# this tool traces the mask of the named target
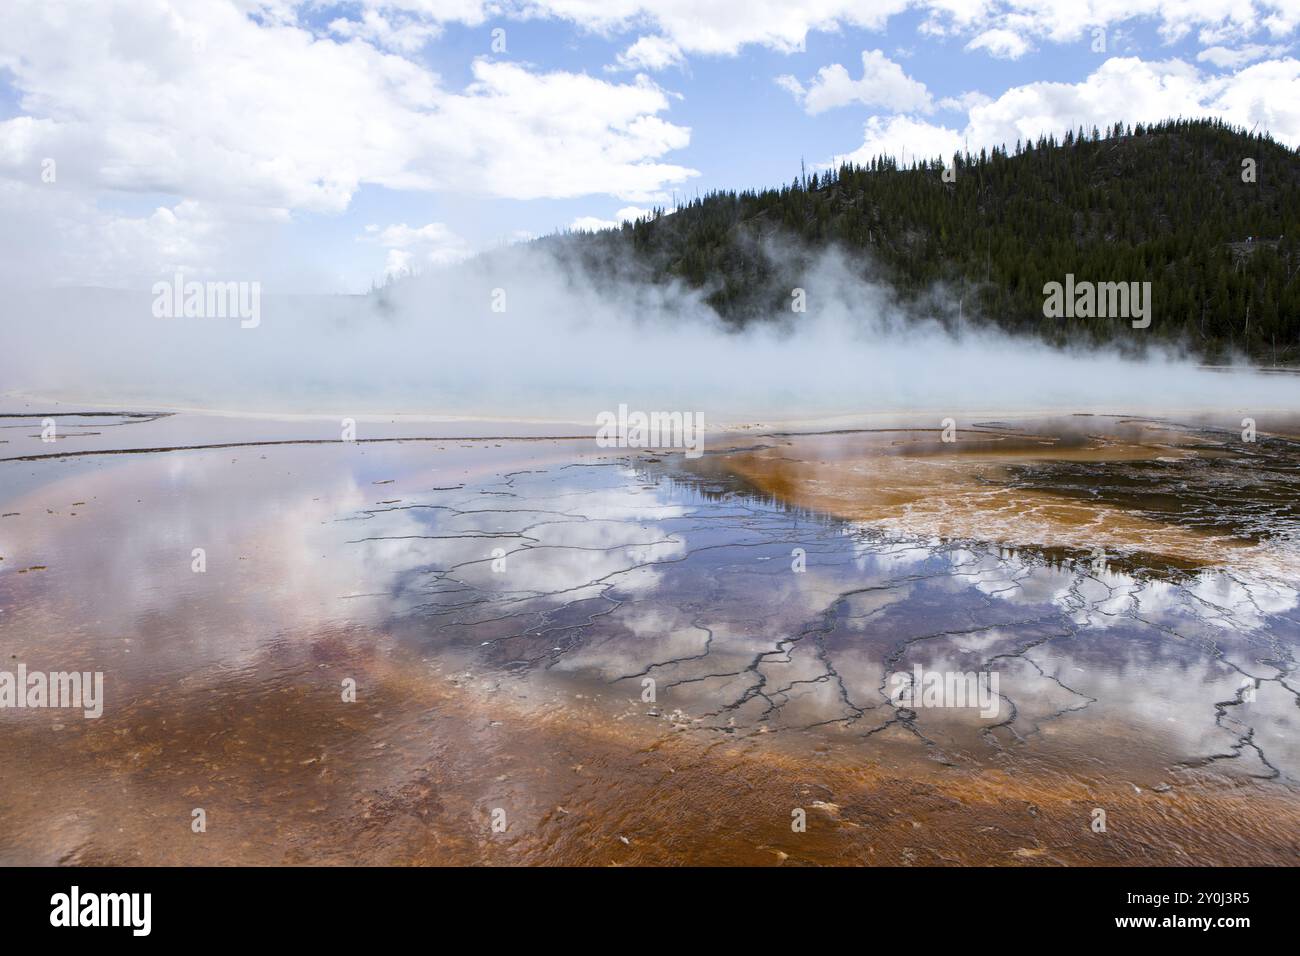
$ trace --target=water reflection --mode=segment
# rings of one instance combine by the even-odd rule
[[[0,607],[6,657],[36,667],[104,670],[109,700],[103,728],[71,728],[104,766],[125,773],[136,728],[171,719],[182,751],[199,753],[201,734],[221,734],[194,715],[260,711],[269,692],[301,696],[293,740],[313,740],[342,673],[381,672],[389,695],[372,728],[411,727],[410,749],[366,759],[368,782],[387,779],[400,790],[424,763],[413,727],[438,709],[425,695],[444,682],[474,695],[497,694],[582,716],[594,725],[646,718],[654,733],[711,743],[740,741],[808,759],[832,743],[868,760],[911,754],[947,767],[1162,781],[1203,772],[1294,786],[1300,771],[1294,660],[1300,637],[1296,580],[1229,565],[1170,571],[960,537],[918,534],[889,522],[820,516],[716,470],[687,472],[677,458],[610,458],[586,442],[210,449],[177,454],[39,462],[42,478],[6,498],[0,529]],[[11,849],[51,822],[38,797],[49,787],[66,787],[88,804],[111,799],[82,783],[51,746],[70,722],[59,715],[4,712],[6,757],[44,767],[34,796],[0,795],[27,830],[6,834]],[[998,674],[999,710],[900,707],[888,693],[891,674],[932,671]],[[272,755],[259,727],[249,727],[234,750],[232,785],[256,799],[278,759],[291,774],[315,773],[310,756]],[[482,780],[462,767],[455,786],[477,793]],[[362,733],[363,723],[338,715],[336,732]],[[79,830],[72,843],[94,844],[101,834]],[[204,549],[206,571],[193,571],[194,548]]]

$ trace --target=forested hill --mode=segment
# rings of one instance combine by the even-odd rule
[[[902,300],[946,322],[991,322],[1017,334],[1039,336],[1053,342],[1108,342],[1133,350],[1158,342],[1178,342],[1210,362],[1245,353],[1260,363],[1300,365],[1300,154],[1269,139],[1214,121],[1177,121],[1083,132],[950,159],[949,177],[938,160],[904,167],[888,159],[814,174],[777,190],[714,193],[662,214],[595,234],[564,234],[541,240],[578,254],[592,269],[630,269],[640,281],[664,282],[676,278],[704,291],[719,314],[738,326],[790,308],[791,293],[820,249],[838,246],[853,269],[893,284]],[[1151,327],[1136,331],[1126,319],[1044,318],[1044,283],[1064,281],[1067,273],[1091,282],[1152,282]],[[1247,159],[1253,160],[1254,182],[1242,181]]]

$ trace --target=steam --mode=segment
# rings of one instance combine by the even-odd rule
[[[155,317],[150,290],[70,289],[5,293],[0,332],[0,390],[68,401],[340,416],[395,413],[592,423],[597,415],[625,403],[634,409],[702,412],[707,422],[773,421],[914,411],[956,414],[962,411],[1202,409],[1278,410],[1300,408],[1300,392],[1292,376],[1201,370],[1188,360],[1164,354],[1138,363],[1110,351],[1066,352],[990,330],[949,329],[937,319],[954,308],[937,289],[928,307],[903,309],[888,285],[861,278],[860,271],[835,251],[820,254],[799,270],[807,313],[779,312],[738,332],[721,322],[698,289],[635,281],[617,267],[580,267],[562,242],[512,247],[392,285],[374,296],[262,296],[260,324],[243,329],[238,318]]]

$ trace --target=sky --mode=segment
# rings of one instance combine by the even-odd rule
[[[711,190],[774,187],[822,167],[887,153],[908,160],[997,145],[1074,127],[1214,115],[1300,147],[1300,0],[363,0],[338,3],[243,0],[3,0],[0,23],[0,286],[94,286],[146,290],[161,276],[260,282],[267,292],[361,292],[392,274],[459,261],[480,251],[565,229],[599,229]]]

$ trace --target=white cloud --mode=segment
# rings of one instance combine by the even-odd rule
[[[681,49],[672,41],[660,36],[644,36],[635,41],[628,49],[618,54],[614,69],[634,71],[639,70],[656,71],[683,64],[684,59]]]
[[[1293,148],[1300,147],[1300,61],[1289,58],[1253,64],[1228,78],[1215,83],[1211,109],[1223,118],[1248,128],[1259,124],[1261,130],[1267,130],[1277,139]]]
[[[467,242],[443,223],[430,223],[421,227],[412,227],[400,222],[381,229],[376,225],[369,225],[358,239],[380,245],[387,251],[386,270],[387,274],[396,274],[412,270],[421,264],[444,265],[460,261],[470,256],[474,251]]]
[[[786,74],[775,77],[775,83],[788,92],[798,100],[802,102],[806,94],[806,89],[800,81],[792,75]]]
[[[634,206],[627,206],[620,209],[616,212],[615,217],[619,222],[633,221],[639,218],[648,218],[654,213],[652,209]],[[665,215],[671,214],[671,210],[665,210]]]
[[[1259,122],[1282,141],[1293,145],[1300,141],[1300,62],[1290,59],[1259,64],[1227,77],[1207,76],[1181,59],[1153,62],[1130,57],[1109,59],[1081,83],[1035,83],[1013,88],[995,100],[971,110],[967,132],[973,145],[1010,144],[1017,138],[1028,139],[1049,131],[1059,133],[1072,127],[1108,126],[1117,120],[1149,122],[1173,117],[1215,116],[1249,128]]]
[[[563,197],[608,193],[633,201],[655,198],[694,171],[657,160],[689,142],[689,131],[658,116],[669,107],[668,95],[646,79],[619,84],[567,72],[538,73],[511,62],[473,62],[471,84],[462,91],[447,90],[437,75],[404,57],[384,52],[361,40],[340,43],[293,26],[259,26],[230,3],[183,4],[184,17],[162,7],[100,3],[69,19],[47,4],[17,0],[0,9],[0,64],[11,69],[24,112],[42,123],[0,123],[0,176],[38,156],[77,158],[86,186],[317,212],[341,212],[363,182],[403,189],[445,189],[512,198]]]
[[[862,52],[863,76],[855,81],[841,64],[834,64],[821,68],[807,87],[791,76],[779,76],[776,82],[798,98],[806,111],[814,115],[835,108],[855,103],[897,112],[928,112],[933,108],[930,95],[924,84],[907,76],[900,65],[891,60],[880,50]]]
[[[1198,62],[1207,62],[1219,68],[1236,68],[1254,61],[1282,55],[1288,49],[1283,45],[1270,45],[1249,44],[1235,49],[1219,46],[1212,47],[1202,50],[1197,56]]]
[[[656,35],[644,36],[620,56],[629,58],[622,68],[655,70],[674,64],[684,55],[734,55],[749,44],[789,53],[804,50],[808,33],[857,27],[880,31],[897,15],[912,9],[923,14],[922,35],[971,38],[972,48],[1012,58],[1023,54],[1034,39],[1060,43],[1077,41],[1099,26],[1110,29],[1132,20],[1152,21],[1166,40],[1178,39],[1198,29],[1206,46],[1237,41],[1264,30],[1276,38],[1292,34],[1300,20],[1300,6],[1293,0],[956,0],[807,0],[792,4],[789,0],[499,0],[351,0],[342,6],[357,15],[350,28],[391,49],[404,49],[387,35],[397,24],[426,25],[436,30],[450,21],[479,26],[490,16],[497,20],[551,17],[606,36],[652,28]],[[235,0],[248,8],[273,7],[279,21],[295,23],[294,3],[288,0],[267,4],[252,0]]]
[[[985,39],[973,46],[999,56],[1021,56],[1033,38],[1062,44],[1090,36],[1094,26],[1112,28],[1136,18],[1154,22],[1164,39],[1177,39],[1196,29],[1220,31],[1224,36],[1244,37],[1263,29],[1278,37],[1290,34],[1300,20],[1300,8],[1294,0],[945,0],[802,0],[798,4],[785,0],[520,0],[519,9],[531,14],[564,19],[605,34],[651,25],[685,54],[734,55],[745,45],[759,45],[784,52],[803,51],[809,32],[857,27],[879,31],[896,15],[910,9],[924,13],[921,33],[936,36],[968,36]]]
[[[91,285],[146,288],[159,276],[180,270],[191,276],[230,279],[256,279],[273,285],[310,283],[314,279],[291,273],[297,266],[276,260],[266,245],[270,230],[284,222],[284,211],[256,207],[216,206],[190,200],[128,212],[110,208],[82,190],[62,186],[64,178],[75,174],[59,165],[56,183],[42,183],[35,173],[27,183],[0,177],[0,215],[5,225],[0,231],[0,285],[13,286]]]
[[[961,147],[961,137],[958,131],[907,116],[894,116],[887,119],[873,115],[865,124],[863,145],[853,152],[836,157],[831,165],[837,166],[844,162],[865,166],[878,156],[889,156],[906,163],[942,157],[946,160]]]
[[[811,113],[856,103],[895,118],[872,117],[856,156],[874,149],[911,155],[947,154],[956,137],[976,147],[1070,127],[1181,115],[1213,115],[1268,129],[1286,143],[1300,142],[1296,62],[1280,57],[1300,18],[1298,0],[888,0],[865,5],[858,0],[393,0],[348,0],[332,5],[273,0],[113,0],[77,6],[75,17],[58,1],[10,0],[0,5],[0,70],[17,95],[17,115],[0,122],[0,213],[10,240],[0,245],[0,271],[15,276],[57,262],[63,278],[88,281],[193,263],[246,270],[278,224],[308,213],[339,214],[364,185],[518,199],[604,196],[639,205],[663,202],[671,188],[697,174],[671,157],[690,142],[691,130],[671,121],[672,95],[649,79],[575,73],[489,58],[487,29],[467,85],[452,84],[415,56],[451,22],[475,27],[543,16],[622,39],[616,67],[642,71],[670,68],[695,55],[733,55],[750,43],[789,53],[803,48],[808,32],[881,27],[904,8],[923,11],[926,29],[994,56],[1086,38],[1093,25],[1107,25],[1113,54],[1122,24],[1145,18],[1167,37],[1191,34],[1205,46],[1195,63],[1112,58],[1080,83],[1027,83],[990,100],[970,92],[937,104],[967,114],[965,128],[923,122],[935,107],[927,88],[878,50],[864,53],[860,79],[837,63],[802,83],[789,75],[779,81]],[[39,184],[39,163],[47,156],[59,161],[57,192]],[[392,249],[419,258],[432,246]],[[245,259],[231,257],[237,240]]]
[[[586,28],[604,33],[626,30],[648,23],[657,27],[657,32],[686,54],[735,55],[744,45],[755,44],[786,52],[802,51],[809,32],[851,26],[879,29],[894,14],[905,10],[911,0],[874,0],[870,4],[855,0],[806,0],[796,3],[785,0],[524,0],[523,9],[574,22]]]
[[[613,220],[607,220],[592,216],[583,216],[574,219],[568,228],[574,231],[593,232],[616,227],[620,224]]]
[[[363,20],[378,16],[391,21],[395,19],[428,24],[439,28],[446,23],[458,23],[470,26],[483,25],[490,13],[505,13],[509,10],[499,4],[490,4],[482,0],[342,0],[336,5],[348,13],[357,12]],[[279,0],[282,6],[290,10],[290,23],[298,20],[292,9],[320,5],[313,0]],[[256,7],[261,5],[262,0],[235,0],[236,4]]]
[[[475,80],[462,95],[443,98],[438,119],[424,130],[429,134],[420,157],[437,171],[429,187],[454,188],[516,198],[568,198],[605,192],[633,202],[660,199],[667,186],[697,175],[690,168],[653,162],[664,154],[688,146],[691,130],[668,122],[655,114],[668,108],[668,95],[642,75],[631,84],[612,84],[581,74],[562,73],[534,74],[517,65],[479,60],[473,65]]]
[[[991,25],[1011,29],[1021,34],[1061,43],[1090,38],[1095,27],[1109,28],[1134,19],[1152,20],[1165,40],[1179,39],[1195,28],[1230,23],[1240,26],[1259,21],[1257,13],[1273,5],[1269,0],[1122,0],[1010,0],[992,6],[992,16],[983,21]]]
[[[978,91],[967,91],[955,97],[946,97],[937,102],[940,109],[968,112],[975,107],[991,102],[992,98],[985,94]]]
[[[575,218],[568,228],[575,231],[599,231],[605,229],[615,228],[626,222],[632,222],[639,218],[649,218],[654,210],[633,206],[627,206],[618,210],[613,219],[604,219],[593,216],[584,216]],[[664,213],[669,214],[670,210]]]
[[[1249,129],[1257,124],[1289,147],[1300,146],[1300,61],[1290,58],[1255,64],[1231,75],[1204,75],[1195,66],[1176,59],[1152,63],[1131,57],[1109,59],[1087,78],[1079,83],[1038,82],[1015,87],[994,99],[972,105],[965,129],[960,131],[907,116],[872,117],[865,126],[863,145],[851,153],[835,157],[835,165],[846,159],[863,165],[876,155],[919,157],[949,154],[967,142],[972,152],[995,145],[1008,146],[1051,132],[1059,136],[1069,129],[1111,126],[1117,120],[1134,123],[1181,117],[1216,117]]]
[[[395,12],[392,4],[366,3],[357,18],[308,29],[297,22],[294,7],[229,0],[98,3],[79,7],[74,17],[55,3],[10,0],[0,6],[0,68],[17,94],[18,115],[0,122],[0,185],[0,218],[10,224],[43,204],[50,219],[32,218],[27,238],[0,270],[25,279],[39,248],[63,281],[124,281],[147,269],[234,262],[245,275],[280,224],[302,213],[341,214],[362,185],[522,199],[611,195],[630,202],[655,202],[696,172],[663,158],[689,144],[690,130],[665,119],[671,97],[645,77],[620,82],[481,58],[470,65],[471,83],[454,90],[426,66],[403,55],[446,20],[482,18],[479,5],[411,1]],[[47,156],[58,162],[58,183],[38,189],[40,164]],[[139,196],[148,196],[161,213],[138,212]],[[227,255],[236,237],[247,254],[242,260]]]
[[[384,49],[406,53],[414,53],[443,31],[438,25],[409,18],[390,18],[375,10],[364,10],[360,20],[337,18],[329,24],[330,32],[346,39],[360,38]]]
[[[983,49],[996,58],[1009,59],[1018,59],[1031,49],[1029,45],[1019,34],[1007,29],[989,29],[978,35],[967,44],[966,50]]]

